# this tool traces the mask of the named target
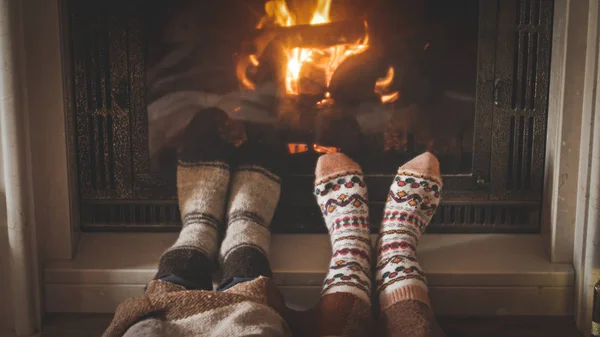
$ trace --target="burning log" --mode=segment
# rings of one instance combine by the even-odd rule
[[[347,20],[329,23],[316,25],[303,24],[286,27],[281,26],[258,29],[248,38],[249,43],[244,44],[246,50],[243,51],[251,54],[255,52],[255,41],[261,40],[265,37],[270,40],[275,39],[279,40],[282,44],[289,48],[325,48],[337,45],[354,43],[359,40],[365,37],[367,30],[364,22],[360,20]]]

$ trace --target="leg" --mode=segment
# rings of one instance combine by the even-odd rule
[[[341,153],[336,153],[322,156],[317,163],[315,190],[317,201],[321,208],[331,239],[333,254],[328,275],[325,280],[321,299],[316,311],[317,319],[317,336],[368,336],[370,332],[371,312],[371,249],[369,233],[368,202],[367,190],[360,166]]]
[[[438,205],[442,186],[437,159],[431,153],[425,153],[410,161],[400,168],[391,187],[385,209],[377,246],[376,285],[381,310],[380,321],[383,336],[405,336],[420,337],[443,336],[430,306],[424,274],[416,257],[416,249],[419,238],[426,228]]]
[[[261,145],[249,143],[240,148],[239,163],[233,174],[227,211],[227,231],[221,247],[220,256],[222,264],[222,281],[218,290],[226,290],[240,283],[256,279],[261,276],[271,277],[271,271],[268,256],[271,236],[269,228],[280,194],[280,179],[274,168],[263,156],[270,152]]]
[[[220,138],[219,129],[227,120],[227,114],[217,109],[206,109],[196,115],[187,128],[177,168],[177,190],[183,226],[177,241],[161,256],[158,271],[154,279],[173,283],[187,289],[212,290],[212,270],[217,251],[219,230],[223,227],[224,209],[230,177],[228,158],[234,148]]]

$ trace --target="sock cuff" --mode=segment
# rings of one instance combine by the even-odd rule
[[[365,303],[370,307],[371,303],[370,292],[359,283],[355,282],[339,282],[329,285],[325,285],[325,286],[322,292],[321,297],[338,293],[343,294],[349,294],[359,299]]]
[[[414,300],[420,301],[430,307],[430,304],[427,287],[423,285],[412,284],[408,284],[394,289],[388,292],[382,292],[379,297],[380,307],[382,311],[394,304],[401,301]]]

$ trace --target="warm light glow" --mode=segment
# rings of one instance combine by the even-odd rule
[[[380,97],[382,103],[391,103],[397,100],[399,96],[399,94],[398,92],[394,92],[390,94],[382,94]]]
[[[253,55],[249,55],[249,59],[251,64],[256,67],[259,66],[259,62],[257,57],[255,56],[257,55],[251,54]]]
[[[393,67],[389,67],[385,77],[381,78],[379,78],[376,82],[376,86],[375,84],[376,89],[385,89],[390,86],[393,80],[394,76],[394,69]]]
[[[341,150],[341,149],[336,147],[332,147],[322,146],[317,144],[313,144],[313,150],[318,153],[324,153],[324,154],[340,152]]]
[[[394,76],[394,68],[390,66],[384,78],[380,78],[376,81],[375,88],[374,92],[380,95],[380,99],[382,103],[391,103],[397,100],[399,96],[399,92],[389,92],[389,88],[393,82]]]
[[[306,48],[288,47],[285,51],[287,58],[287,63],[285,81],[286,93],[292,95],[296,95],[300,94],[299,82],[303,67],[309,64],[317,69],[321,69],[324,73],[325,87],[329,87],[331,80],[336,69],[349,57],[360,53],[368,49],[369,45],[368,33],[364,36],[357,41],[340,44],[334,46],[321,48]],[[278,26],[287,27],[302,24],[297,22],[295,17],[288,8],[284,0],[273,0],[267,2],[265,5],[266,16],[258,24],[257,28],[262,28],[268,21]],[[309,25],[317,25],[330,23],[331,0],[319,0],[309,23]]]
[[[287,144],[288,148],[288,153],[291,154],[303,153],[308,151],[309,149],[308,144],[289,143]]]

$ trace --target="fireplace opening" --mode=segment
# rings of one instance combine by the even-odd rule
[[[149,145],[152,171],[165,172],[172,168],[181,133],[193,115],[203,108],[216,106],[224,110],[233,120],[228,137],[237,145],[253,137],[266,138],[273,148],[282,147],[285,154],[261,153],[256,155],[276,156],[286,175],[311,175],[318,156],[325,152],[342,151],[354,157],[368,174],[392,174],[400,164],[424,151],[431,151],[440,158],[443,174],[470,174],[472,169],[477,71],[479,5],[477,0],[443,1],[380,0],[376,2],[319,0],[311,1],[255,1],[229,0],[210,7],[198,1],[180,0],[156,3],[150,10],[152,27],[148,35],[148,53],[146,69]]]
[[[191,118],[204,108],[217,107],[228,113],[233,121],[224,128],[227,139],[237,145],[260,138],[274,150],[257,153],[277,161],[282,171],[282,196],[273,224],[274,233],[312,233],[325,231],[312,191],[314,165],[320,154],[339,150],[348,154],[362,165],[369,188],[371,217],[376,231],[388,189],[398,166],[423,151],[433,151],[440,159],[445,188],[442,202],[428,230],[440,233],[539,232],[545,146],[552,28],[553,0],[456,0],[376,0],[224,0],[210,3],[194,0],[159,1],[66,1],[65,40],[71,57],[66,77],[71,81],[73,109],[66,116],[73,124],[68,140],[74,143],[73,164],[77,173],[82,231],[178,231],[180,224],[176,195],[174,168],[181,135]]]

